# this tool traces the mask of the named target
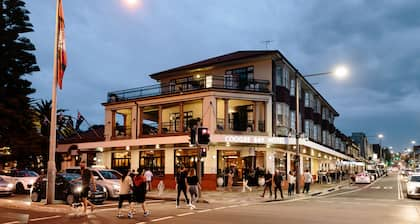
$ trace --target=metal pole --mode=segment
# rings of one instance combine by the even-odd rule
[[[299,194],[300,192],[300,181],[301,177],[300,168],[300,147],[299,143],[300,133],[300,113],[299,97],[300,99],[299,82],[298,75],[296,72],[296,83],[295,87],[296,107],[296,159],[295,163],[297,167],[296,174],[296,194]]]
[[[48,178],[47,187],[46,204],[53,204],[55,197],[55,189],[56,167],[55,159],[56,139],[56,110],[57,104],[56,106],[57,78],[57,55],[58,33],[58,22],[59,24],[58,18],[59,4],[61,0],[57,0],[56,17],[56,26],[55,35],[54,54],[53,72],[52,93],[51,117],[50,130],[50,135],[49,156],[47,178]]]

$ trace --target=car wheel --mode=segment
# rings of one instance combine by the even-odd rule
[[[66,199],[66,203],[69,205],[71,205],[75,202],[75,198],[73,194],[68,194],[70,195],[67,195]]]
[[[31,197],[31,201],[34,202],[40,202],[41,201],[41,197],[39,193],[37,192],[32,192]]]
[[[25,193],[25,190],[23,184],[19,182],[19,183],[16,184],[16,192],[17,194],[21,194]]]

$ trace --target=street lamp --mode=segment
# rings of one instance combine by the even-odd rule
[[[382,140],[384,137],[384,135],[382,134],[378,134],[378,136],[377,136],[379,140],[379,144],[380,148],[379,152],[380,156],[379,154],[380,161],[382,158]]]
[[[296,163],[295,163],[297,167],[296,170],[296,193],[299,194],[300,192],[300,181],[301,177],[300,170],[300,150],[299,139],[301,134],[300,119],[300,102],[299,104],[300,96],[300,82],[298,74],[296,74],[295,81],[295,86],[296,108],[296,116],[295,114],[296,120]],[[332,75],[338,78],[338,79],[342,79],[346,76],[348,72],[347,68],[343,66],[338,66],[335,70],[328,72],[316,73],[312,74],[302,75],[304,78],[309,77],[319,76],[326,75]]]
[[[414,156],[413,161],[415,167],[415,159],[416,161],[414,147],[415,147],[416,141],[412,140],[411,142],[412,146],[413,158]],[[410,156],[409,157],[411,158],[411,154],[409,154]]]
[[[135,8],[140,4],[140,0],[124,0],[124,4],[129,7],[131,8]]]

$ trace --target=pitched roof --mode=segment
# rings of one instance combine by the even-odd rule
[[[105,140],[104,133],[104,125],[93,125],[93,126],[89,128],[89,130],[81,132],[78,133],[64,139],[61,139],[57,142],[60,144],[68,144],[77,143],[88,142],[103,141]]]
[[[261,56],[270,55],[275,54],[280,52],[276,50],[248,50],[246,51],[238,51],[231,53],[211,58],[200,61],[190,64],[182,66],[177,67],[167,70],[152,74],[150,74],[150,77],[154,79],[161,75],[180,71],[184,70],[188,70],[200,68],[217,64],[222,63],[224,63],[232,61],[244,59]]]

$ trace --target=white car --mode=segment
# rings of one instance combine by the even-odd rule
[[[11,183],[5,180],[3,179],[5,178],[0,177],[0,195],[5,195],[10,196],[13,192],[14,185]]]
[[[362,172],[362,173],[357,174],[355,178],[355,183],[358,184],[370,184],[371,182],[371,178],[370,174],[366,172]]]
[[[120,185],[120,180],[122,176],[122,174],[117,171],[112,169],[98,168],[87,168],[92,171],[92,173],[94,176],[97,183],[106,188],[107,194],[107,198],[115,198],[119,197]],[[75,173],[80,174],[80,167],[70,167],[72,168],[68,168],[64,171],[67,173]]]
[[[420,174],[414,174],[408,177],[408,181],[406,185],[407,187],[407,197],[410,198],[420,198]]]
[[[13,170],[9,173],[1,176],[3,179],[13,184],[13,190],[17,193],[25,193],[26,191],[30,191],[31,187],[35,183],[39,176],[36,172],[28,170]]]

